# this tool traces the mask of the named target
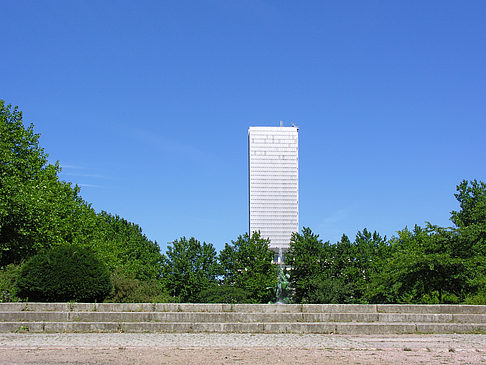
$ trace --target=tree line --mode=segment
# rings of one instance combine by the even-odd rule
[[[79,300],[84,298],[124,302],[137,301],[212,301],[265,302],[271,300],[271,287],[275,285],[276,279],[275,267],[271,263],[274,254],[268,249],[268,240],[261,239],[257,233],[251,237],[247,234],[241,235],[218,254],[212,244],[182,237],[170,244],[165,254],[161,253],[158,244],[148,239],[139,226],[119,216],[103,211],[97,213],[80,195],[79,187],[59,179],[60,163],[50,164],[46,153],[39,143],[39,134],[35,133],[33,125],[24,126],[21,111],[0,100],[0,301],[35,298],[40,301],[44,290],[46,299],[54,301],[53,292],[70,288],[70,294],[60,293],[59,300]],[[105,277],[95,282],[89,281],[91,286],[100,285],[100,291],[92,290],[84,294],[80,293],[81,281],[85,279],[82,274],[78,275],[78,289],[71,283],[62,283],[63,278],[72,278],[72,272],[85,273],[87,266],[99,276],[109,273],[109,286]],[[45,263],[56,263],[55,270]],[[43,286],[43,290],[32,290]]]
[[[302,303],[446,303],[486,304],[486,258],[485,254],[486,220],[486,183],[475,181],[463,181],[457,187],[456,197],[462,210],[450,212],[454,227],[444,228],[427,223],[424,227],[415,225],[413,229],[405,228],[389,239],[382,237],[376,232],[372,233],[365,229],[357,233],[353,243],[345,234],[336,244],[324,242],[308,228],[304,228],[301,234],[294,234],[290,246],[287,262],[292,268],[290,273],[291,283],[294,290],[293,302]]]
[[[0,100],[0,301],[25,300],[88,300],[124,302],[189,302],[266,303],[274,301],[279,267],[271,262],[274,254],[268,247],[269,241],[258,234],[242,234],[218,252],[211,243],[201,242],[195,238],[182,237],[169,244],[165,253],[161,252],[157,243],[148,239],[138,225],[105,211],[97,212],[82,198],[78,187],[59,179],[60,163],[50,164],[33,126],[23,124],[21,112]],[[336,244],[321,240],[309,227],[293,234],[285,261],[290,277],[290,301],[294,303],[457,303],[486,304],[486,259],[485,252],[486,220],[486,186],[482,181],[461,181],[455,195],[461,209],[451,212],[452,227],[440,227],[429,224],[403,229],[390,239],[363,228],[352,240],[344,234]]]

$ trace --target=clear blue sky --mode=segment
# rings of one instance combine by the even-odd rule
[[[0,16],[1,49],[0,66],[0,98],[23,109],[25,122],[33,122],[51,161],[59,160],[63,167],[62,178],[82,186],[81,194],[97,211],[105,210],[139,224],[150,239],[157,240],[164,252],[167,243],[183,235],[213,243],[218,250],[248,229],[247,132],[249,125],[278,125],[280,119],[300,126],[300,226],[308,226],[325,240],[337,241],[344,232],[351,237],[364,227],[390,236],[402,228],[427,221],[448,227],[450,210],[456,209],[455,186],[463,179],[486,180],[486,1],[110,1],[2,1]]]

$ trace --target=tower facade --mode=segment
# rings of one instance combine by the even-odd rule
[[[298,161],[298,127],[284,127],[281,122],[281,127],[250,127],[248,132],[249,144],[249,229],[250,233],[260,231],[262,237],[270,239],[270,247],[278,256],[278,261],[282,260],[282,255],[288,250],[291,234],[298,231],[299,213],[298,208],[299,204]]]

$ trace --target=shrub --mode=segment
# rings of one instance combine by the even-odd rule
[[[341,278],[327,278],[322,276],[314,278],[310,282],[309,289],[306,299],[307,303],[318,304],[328,304],[326,303],[336,304],[353,303],[353,288],[353,283],[347,283]]]
[[[231,286],[229,285],[223,284],[221,285],[214,285],[200,292],[198,301],[202,303],[228,303],[232,304],[243,303],[252,303],[248,292],[241,288]]]
[[[16,294],[16,283],[17,279],[20,269],[20,265],[10,264],[0,270],[0,302],[9,302],[18,301],[18,298]]]
[[[486,285],[482,285],[484,286],[479,287],[477,291],[469,294],[466,298],[465,300],[465,304],[476,305],[486,305]]]
[[[162,303],[173,302],[173,298],[165,291],[160,281],[152,280],[143,281],[138,279],[127,277],[119,272],[111,274],[111,280],[113,285],[113,289],[109,297],[105,300],[106,302],[125,303]]]
[[[34,256],[22,266],[17,282],[18,296],[33,301],[68,301],[91,302],[102,301],[110,292],[112,287],[109,273],[104,264],[99,261],[89,249],[73,245],[61,245]]]

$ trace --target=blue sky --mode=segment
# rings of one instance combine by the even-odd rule
[[[45,1],[3,1],[0,14],[2,54],[0,58],[0,98],[23,109],[25,122],[33,122],[52,161],[59,160],[63,167],[62,178],[82,186],[81,194],[97,211],[105,210],[139,224],[150,239],[156,240],[164,251],[167,243],[183,235],[213,243],[218,250],[248,229],[247,132],[249,125],[278,125],[280,120],[300,126],[300,226],[308,226],[325,240],[337,241],[344,232],[351,237],[365,227],[390,237],[402,228],[427,221],[444,226],[450,225],[449,212],[458,207],[454,197],[455,187],[462,179],[485,180],[486,84],[486,1],[478,1],[130,1]]]

